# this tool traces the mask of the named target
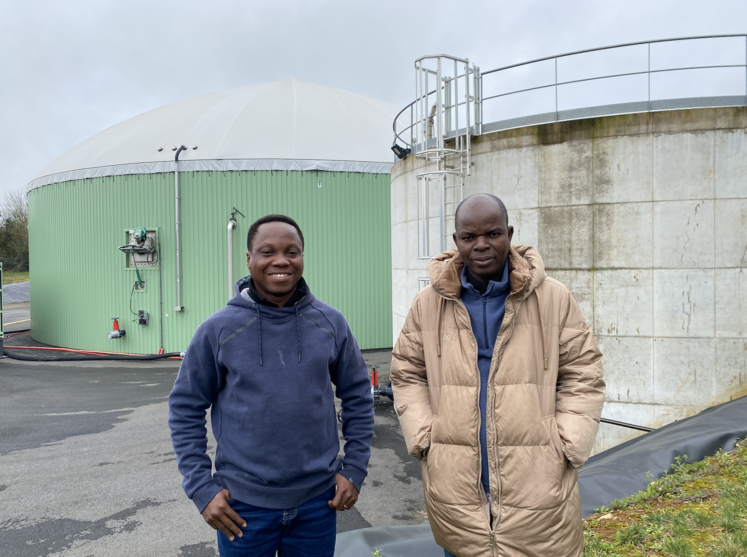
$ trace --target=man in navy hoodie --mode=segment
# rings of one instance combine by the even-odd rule
[[[249,229],[247,263],[251,275],[236,282],[234,299],[200,325],[186,353],[169,400],[169,426],[184,489],[209,525],[217,530],[220,556],[283,557],[333,557],[335,541],[337,511],[349,510],[355,503],[367,470],[374,428],[372,399],[367,368],[343,314],[315,298],[302,278],[304,237],[294,219],[281,215],[270,215],[257,220]],[[207,449],[206,411],[211,408],[211,424],[217,444],[214,475]],[[342,430],[345,440],[344,457],[340,458],[334,398],[336,393],[342,404]]]

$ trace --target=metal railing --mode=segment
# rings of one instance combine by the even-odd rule
[[[482,72],[478,79],[479,110],[470,131],[474,135],[526,126],[593,117],[677,109],[747,105],[747,34],[730,34],[675,38],[622,44],[555,55]],[[437,144],[436,137],[424,142],[418,140],[430,116],[421,116],[423,110],[413,110],[417,102],[423,102],[423,93],[420,97],[402,109],[395,119],[393,125],[395,140],[417,152]],[[609,71],[594,75],[580,75],[588,70],[589,58],[604,55],[628,55],[622,63],[639,65],[629,71]],[[666,60],[677,56],[677,52],[667,51],[667,45],[688,46],[685,41],[707,41],[712,51],[710,55],[703,42],[696,44],[696,51],[686,55],[692,63],[682,65]],[[509,83],[531,78],[531,73],[551,73],[550,78],[512,88]],[[683,76],[688,73],[697,78],[697,83],[683,87],[672,79],[667,86],[666,77]],[[614,85],[609,91],[595,94],[593,86],[605,83]],[[715,63],[700,63],[696,60],[704,55],[723,59]],[[682,92],[675,95],[665,92],[668,87]],[[457,130],[445,132],[444,139],[448,140]],[[591,93],[595,100],[588,102],[582,98]],[[728,78],[723,80],[724,72],[728,72]],[[603,103],[605,96],[612,101]],[[608,67],[612,64],[608,61],[603,64]]]

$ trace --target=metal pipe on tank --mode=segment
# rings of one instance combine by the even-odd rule
[[[174,172],[175,176],[175,221],[176,255],[176,282],[177,304],[175,308],[175,312],[180,312],[184,309],[181,302],[181,275],[180,252],[180,232],[179,209],[179,202],[180,198],[178,176],[178,168],[179,156],[182,151],[188,149],[182,144],[175,153],[175,168]]]
[[[228,223],[227,230],[227,244],[228,278],[228,299],[231,300],[234,295],[233,270],[232,253],[232,231],[237,225],[236,221],[232,214],[232,216]]]

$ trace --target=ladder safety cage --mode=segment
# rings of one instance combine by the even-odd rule
[[[470,65],[468,60],[447,55],[423,56],[415,61],[416,79],[416,100],[411,106],[411,139],[412,150],[417,157],[426,161],[423,171],[416,175],[418,187],[418,259],[428,259],[446,250],[448,230],[447,224],[453,224],[453,216],[457,205],[463,198],[464,180],[470,173],[471,160],[470,149],[471,136],[480,134],[480,69]]]

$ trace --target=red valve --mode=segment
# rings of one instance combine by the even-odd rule
[[[120,339],[126,335],[126,330],[120,330],[119,324],[118,322],[118,318],[113,318],[113,330],[108,333],[108,339]]]

